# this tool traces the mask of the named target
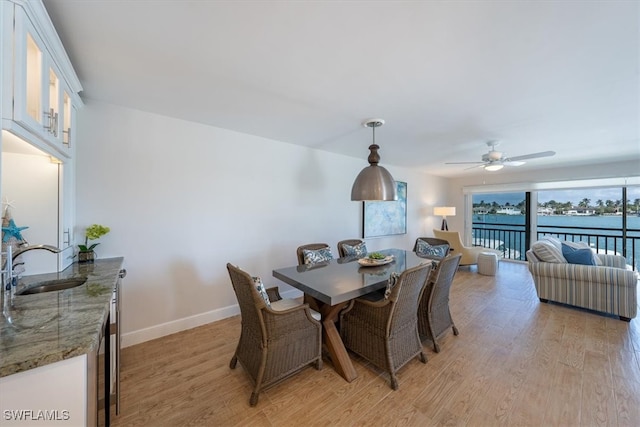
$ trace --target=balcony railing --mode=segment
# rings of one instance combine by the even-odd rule
[[[618,254],[626,257],[628,263],[637,271],[640,263],[640,229],[628,228],[625,233],[619,228],[591,227],[544,225],[538,225],[536,232],[537,240],[546,235],[554,236],[562,240],[572,241],[576,242],[581,241],[588,244],[599,253]],[[474,222],[472,227],[473,235],[472,242],[474,246],[483,246],[502,250],[504,258],[516,260],[526,260],[526,230],[524,225],[492,223],[483,222],[479,223]]]

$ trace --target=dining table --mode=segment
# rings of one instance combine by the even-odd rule
[[[354,299],[385,288],[392,273],[400,274],[407,269],[433,261],[420,257],[413,252],[401,249],[385,249],[377,251],[387,257],[383,265],[368,265],[367,260],[361,260],[357,257],[347,257],[329,260],[320,263],[300,265],[274,269],[273,276],[304,293],[304,300],[314,309],[320,312],[323,329],[323,339],[335,370],[349,383],[357,377],[357,373],[342,341],[336,323],[341,311]]]

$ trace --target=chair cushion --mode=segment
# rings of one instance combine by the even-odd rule
[[[346,256],[353,256],[362,257],[366,256],[368,251],[367,252],[366,242],[362,242],[354,246],[343,244],[342,247]]]
[[[388,299],[390,296],[394,286],[395,286],[400,275],[396,272],[392,272],[388,280],[387,285],[384,296],[385,299]]]
[[[562,254],[562,249],[556,247],[554,243],[546,239],[542,239],[532,244],[531,248],[535,256],[543,262],[558,263],[567,263],[567,261]]]
[[[441,244],[443,245],[432,245],[422,239],[418,239],[416,246],[416,254],[422,256],[429,257],[442,258],[446,257],[449,249],[449,245]]]
[[[267,306],[271,306],[271,303],[265,287],[263,283],[261,278],[257,276],[253,277],[252,278],[255,287],[258,292],[262,297],[264,299],[265,303]]]
[[[562,243],[562,252],[564,256],[568,263],[586,265],[596,265],[594,259],[593,251],[589,248],[576,248],[566,244],[567,243]]]
[[[297,300],[289,298],[286,298],[276,301],[271,304],[271,308],[275,311],[283,311],[300,306],[302,303]],[[321,315],[316,310],[310,309],[312,317],[319,322],[321,319]]]
[[[330,247],[315,250],[304,249],[303,252],[304,264],[313,264],[322,262],[327,261],[333,259],[333,257]]]

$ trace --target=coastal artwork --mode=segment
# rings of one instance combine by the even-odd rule
[[[396,182],[398,196],[397,201],[377,201],[363,202],[363,238],[378,237],[402,234],[406,234],[407,193],[407,182]]]

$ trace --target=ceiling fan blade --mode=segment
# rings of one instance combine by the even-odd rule
[[[463,170],[469,170],[478,168],[483,167],[484,167],[484,163],[480,164],[477,164],[477,165],[466,168]],[[470,161],[469,163],[471,163]],[[478,163],[477,161],[476,163]]]
[[[463,164],[476,164],[480,165],[486,163],[484,162],[479,162],[475,161],[477,162],[447,162],[444,164],[450,164],[454,165]]]
[[[520,166],[526,163],[527,162],[521,161],[517,161],[507,160],[502,163],[506,166]]]
[[[544,152],[534,153],[526,155],[511,157],[505,158],[504,161],[506,162],[510,162],[524,160],[537,158],[548,157],[552,156],[556,154],[554,151],[546,151]]]

